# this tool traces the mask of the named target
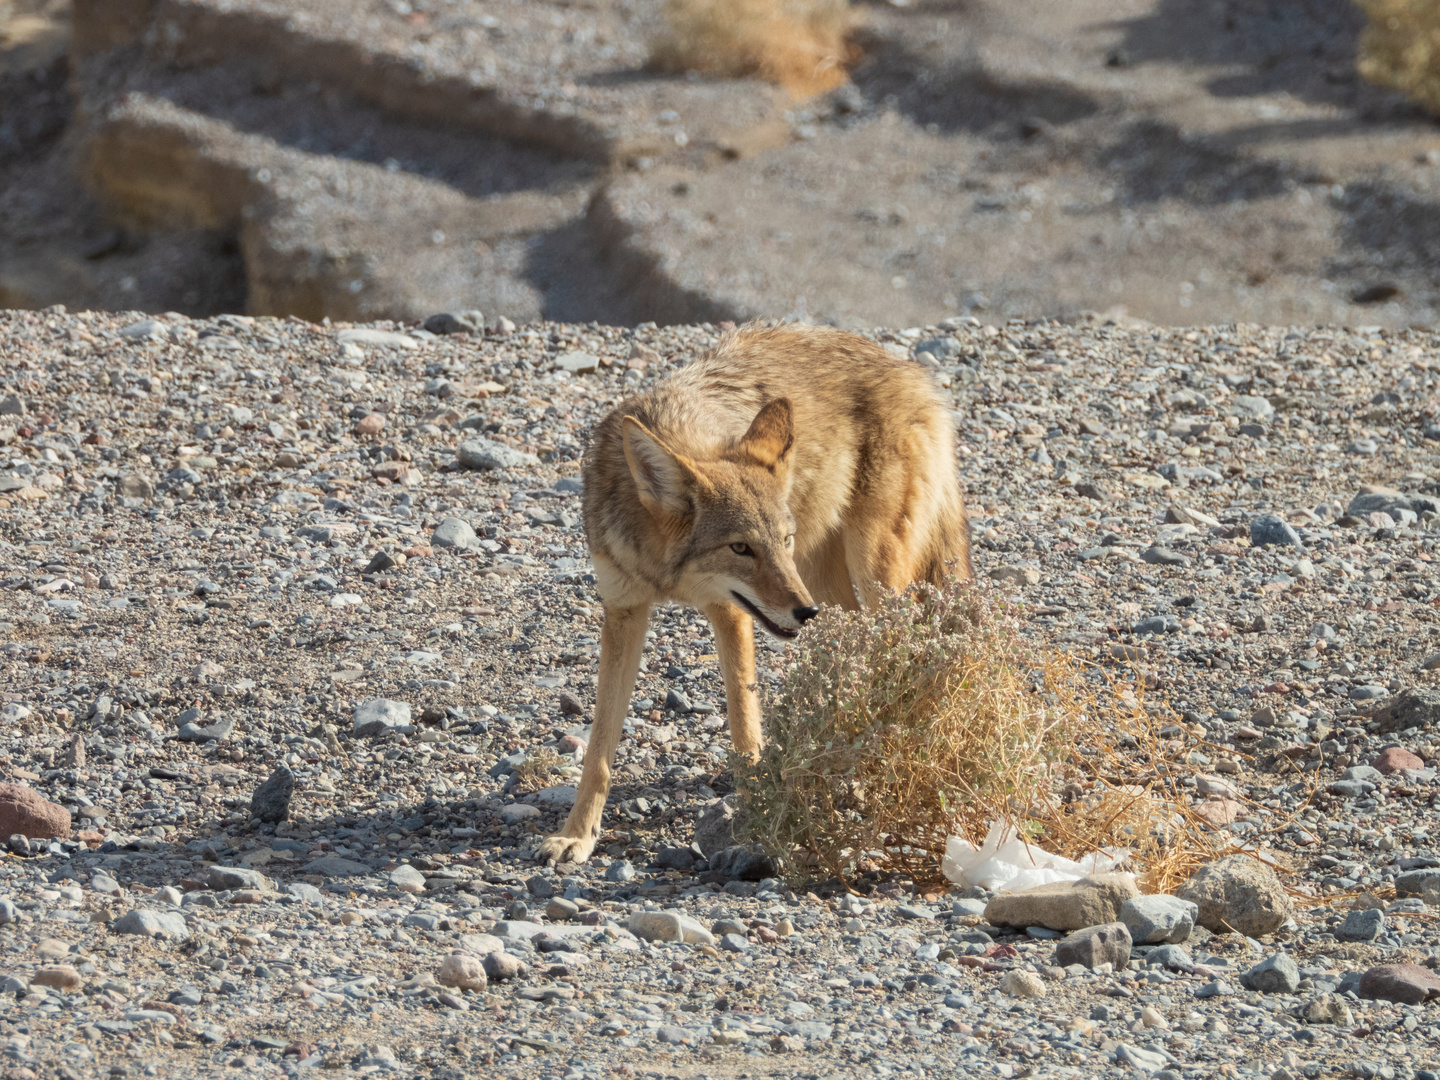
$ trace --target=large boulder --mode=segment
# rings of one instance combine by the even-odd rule
[[[994,897],[986,906],[985,917],[991,924],[1018,927],[1039,926],[1059,931],[1069,932],[1101,924],[1117,922],[1124,902],[1140,894],[1132,876],[1124,873],[1109,873],[1067,882],[1059,882]]]
[[[1202,867],[1176,891],[1176,895],[1197,905],[1197,923],[1215,933],[1234,932],[1255,938],[1271,934],[1291,917],[1294,908],[1281,882],[1272,869],[1255,859],[1236,853]]]
[[[1440,996],[1440,975],[1431,970],[1412,963],[1381,965],[1367,969],[1360,978],[1358,989],[1358,996],[1365,999],[1382,1000],[1405,1004],[1417,1005]]]
[[[26,786],[12,783],[0,783],[0,836],[19,834],[35,839],[67,839],[71,832],[71,814],[63,805],[48,800]]]

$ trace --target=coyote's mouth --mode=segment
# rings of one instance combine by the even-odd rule
[[[790,629],[781,627],[764,614],[757,606],[737,591],[732,591],[732,594],[740,605],[748,611],[772,636],[784,640],[791,640],[797,637],[799,633],[799,629]]]

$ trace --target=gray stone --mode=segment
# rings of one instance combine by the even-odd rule
[[[203,743],[201,742],[222,741],[232,735],[236,721],[230,717],[224,717],[208,725],[201,725],[191,722],[182,724],[177,732],[176,738],[181,741]]]
[[[115,934],[138,935],[152,938],[181,939],[187,937],[189,932],[183,916],[177,912],[162,912],[144,908],[137,908],[116,919],[110,926],[110,931]]]
[[[477,436],[467,439],[458,446],[457,461],[461,468],[483,470],[521,469],[539,465],[539,460],[535,455],[521,451],[489,439]]]
[[[1140,557],[1143,562],[1156,565],[1177,566],[1187,565],[1190,561],[1188,557],[1160,544],[1141,550]]]
[[[1289,546],[1303,550],[1303,545],[1298,534],[1290,524],[1276,515],[1262,515],[1250,521],[1250,537],[1252,546]]]
[[[374,872],[370,866],[356,861],[338,856],[331,855],[318,858],[305,865],[303,871],[308,874],[314,874],[329,878],[368,876]]]
[[[501,951],[493,951],[485,953],[482,962],[488,979],[493,982],[500,982],[512,980],[520,977],[526,972],[526,965],[514,955]]]
[[[778,870],[773,860],[757,848],[745,845],[734,845],[718,852],[709,860],[711,871],[721,874],[730,880],[749,881],[759,881],[775,875]]]
[[[214,890],[254,889],[267,890],[271,884],[261,872],[251,869],[214,866],[209,869],[206,879],[207,886]]]
[[[1187,940],[1194,926],[1198,908],[1194,903],[1171,895],[1153,894],[1133,897],[1122,905],[1119,917],[1130,931],[1134,944],[1180,943]]]
[[[430,544],[437,548],[463,550],[481,550],[479,539],[471,526],[461,518],[451,516],[442,520],[432,533]]]
[[[1265,420],[1271,418],[1274,414],[1274,409],[1268,400],[1262,397],[1246,395],[1237,395],[1228,402],[1226,409],[1226,414],[1256,420]]]
[[[1175,892],[1178,897],[1195,903],[1198,908],[1196,922],[1214,933],[1234,932],[1253,937],[1268,935],[1280,927],[1293,913],[1292,904],[1279,878],[1269,867],[1246,855],[1234,854],[1202,867]]]
[[[1382,733],[1400,732],[1413,727],[1430,730],[1440,726],[1440,689],[1433,687],[1411,687],[1401,692],[1372,713],[1372,720],[1378,723],[1378,730]]]
[[[1302,977],[1295,960],[1285,953],[1276,953],[1252,967],[1241,976],[1242,985],[1248,989],[1263,993],[1275,993],[1290,994],[1297,990]]]
[[[1184,972],[1191,972],[1194,967],[1194,962],[1188,951],[1180,945],[1174,944],[1165,944],[1152,949],[1146,957],[1147,961],[1153,963],[1160,963],[1168,968]]]
[[[425,876],[409,863],[398,867],[387,876],[390,884],[405,891],[414,892],[423,891],[425,884]]]
[[[1090,970],[1109,962],[1117,972],[1127,966],[1131,953],[1132,939],[1128,929],[1122,921],[1083,928],[1071,933],[1057,944],[1054,959],[1055,965],[1063,968],[1077,963]]]
[[[554,362],[554,370],[565,371],[574,374],[586,374],[595,372],[599,365],[598,358],[591,354],[583,351],[567,351],[557,355]]]
[[[0,925],[6,925],[16,922],[18,916],[13,902],[8,898],[0,899]]]
[[[336,335],[338,343],[381,348],[396,348],[407,351],[418,348],[420,344],[415,338],[396,332],[364,327],[358,327],[339,331]]]
[[[697,817],[695,829],[695,843],[707,859],[711,859],[722,850],[737,845],[737,821],[736,798],[733,794],[708,803]]]
[[[475,309],[451,313],[447,312],[434,314],[425,320],[423,327],[426,331],[441,336],[458,333],[483,333],[485,324],[483,313]]]
[[[1374,908],[1349,912],[1341,925],[1335,928],[1334,935],[1338,941],[1355,942],[1367,942],[1376,940],[1385,928],[1385,918],[1382,911]]]
[[[267,780],[257,787],[252,796],[251,805],[251,816],[265,823],[274,825],[289,819],[290,804],[295,784],[295,776],[291,769],[282,762],[276,767]]]
[[[716,940],[713,934],[692,918],[680,912],[668,911],[641,911],[631,915],[626,924],[626,928],[637,937],[647,941],[680,941],[693,944],[714,945]]]
[[[726,933],[720,939],[720,948],[726,951],[741,953],[750,951],[751,946],[746,937],[736,933]]]
[[[1084,878],[1074,882],[1058,882],[1021,891],[997,895],[986,905],[985,918],[995,925],[1022,927],[1039,926],[1067,932],[1117,921],[1124,902],[1140,893],[1129,874],[1111,873]]]
[[[323,895],[315,886],[305,883],[293,882],[286,885],[285,894],[307,904],[320,904],[323,900]]]
[[[356,705],[352,730],[354,735],[363,737],[377,735],[392,729],[408,727],[411,723],[411,711],[409,703],[383,699],[371,699]]]
[[[636,872],[632,863],[624,859],[620,859],[613,862],[606,870],[605,879],[610,882],[621,883],[633,880],[636,876]]]

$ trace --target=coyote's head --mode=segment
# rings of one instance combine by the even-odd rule
[[[819,612],[797,571],[793,557],[795,522],[788,505],[793,428],[791,403],[784,398],[772,401],[758,412],[746,433],[713,459],[698,460],[676,453],[633,416],[624,418],[624,451],[642,503],[655,518],[668,539],[666,569],[674,582],[674,595],[699,608],[720,603],[738,604],[776,638],[795,638],[802,624]]]

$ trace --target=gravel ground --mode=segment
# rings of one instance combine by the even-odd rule
[[[592,706],[599,615],[577,517],[584,431],[613,403],[714,342],[718,327],[500,326],[483,336],[224,316],[211,320],[52,311],[0,315],[0,496],[3,779],[62,806],[70,838],[13,843],[0,871],[6,1077],[280,1075],[323,1069],[396,1076],[589,1076],[1088,1075],[1421,1077],[1435,1062],[1433,1009],[1361,998],[1356,976],[1382,963],[1416,963],[1421,992],[1440,950],[1433,836],[1437,639],[1435,382],[1440,338],[1424,331],[971,322],[873,333],[933,368],[954,395],[980,577],[1021,600],[1035,634],[1149,684],[1177,715],[1168,737],[1205,736],[1188,759],[1209,814],[1286,870],[1295,915],[1264,941],[1196,929],[1176,953],[1138,945],[1124,971],[1056,966],[1054,932],[991,925],[981,893],[864,879],[853,897],[826,883],[728,880],[691,849],[696,812],[725,794],[723,696],[707,626],[688,610],[658,611],[596,858],[580,868],[537,869],[529,852],[563,817]],[[696,919],[683,943],[640,940],[665,920],[634,918],[654,908]],[[287,822],[251,820],[286,796],[251,801],[257,784],[293,775]],[[1245,977],[1251,966],[1283,953],[1279,983]],[[773,681],[785,654],[773,647],[761,659]]]

